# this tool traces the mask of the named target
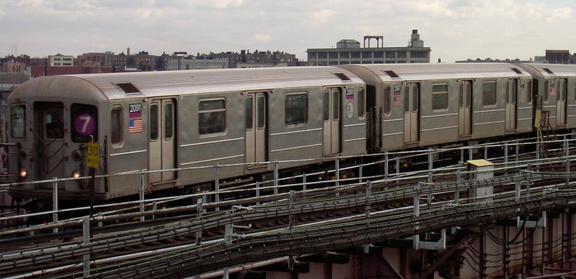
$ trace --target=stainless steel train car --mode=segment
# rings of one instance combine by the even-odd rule
[[[548,120],[549,128],[556,130],[567,129],[572,129],[576,128],[576,67],[573,65],[549,64],[522,64],[521,66],[532,75],[535,90],[538,94],[538,99],[535,101],[539,109],[548,112]]]
[[[526,70],[514,64],[484,63],[482,64],[420,64],[400,65],[396,64],[348,65],[344,67],[352,71],[365,81],[367,86],[367,106],[371,114],[370,118],[374,131],[380,131],[368,134],[370,151],[375,152],[439,145],[468,141],[484,140],[506,135],[526,133],[532,131],[533,127],[532,77]]]
[[[150,173],[146,180],[146,192],[201,184],[214,179],[214,172],[191,167],[224,164],[255,163],[242,166],[221,169],[220,178],[225,179],[272,171],[273,165],[256,162],[282,160],[316,158],[333,155],[359,155],[365,153],[365,85],[359,78],[345,69],[332,67],[304,67],[298,68],[247,69],[130,73],[59,76],[35,78],[21,85],[9,97],[10,117],[9,140],[19,146],[18,161],[9,165],[21,168],[21,181],[33,181],[60,177],[87,176],[89,172],[86,162],[88,142],[92,140],[100,144],[100,163],[95,174],[110,174],[142,170],[157,170],[187,168],[191,170]],[[94,199],[103,200],[132,195],[139,193],[140,177],[132,175],[98,179],[94,189]],[[84,200],[90,198],[86,182],[67,181],[59,184],[59,198],[65,200]],[[50,184],[12,186],[9,191],[12,196],[50,199],[52,191]],[[296,167],[306,163],[295,162],[285,167]]]
[[[536,109],[549,111],[549,121],[553,129],[576,129],[576,66],[497,63],[476,64],[396,64],[212,70],[78,75],[35,78],[21,85],[8,98],[10,115],[8,139],[18,147],[16,160],[8,165],[22,171],[18,181],[33,181],[58,177],[85,176],[89,173],[86,163],[88,141],[93,140],[101,145],[100,162],[96,174],[111,174],[142,170],[173,170],[148,174],[145,180],[146,192],[183,187],[195,191],[209,189],[215,173],[194,167],[222,164],[239,164],[232,168],[221,168],[220,179],[254,178],[272,171],[273,164],[259,163],[280,160],[295,160],[289,165],[281,165],[288,171],[310,164],[297,159],[315,159],[435,146],[483,142],[509,137],[528,135],[534,131],[534,120]],[[132,175],[96,179],[94,199],[105,200],[134,195],[139,191],[140,177]],[[9,193],[16,198],[51,199],[52,185],[38,184],[22,184],[9,187]],[[68,181],[59,183],[59,198],[67,200],[85,200],[89,198],[87,182]]]

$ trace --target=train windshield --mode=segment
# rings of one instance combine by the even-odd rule
[[[82,104],[73,104],[71,107],[71,116],[72,134],[71,132],[72,141],[77,142],[90,142],[92,138],[92,140],[96,142],[98,140],[97,117],[97,109],[95,106]]]
[[[10,136],[13,138],[26,138],[26,133],[25,125],[26,121],[25,108],[24,104],[10,107]]]

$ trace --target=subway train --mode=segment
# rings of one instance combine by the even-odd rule
[[[279,166],[284,171],[297,170],[319,164],[314,159],[361,156],[389,151],[485,142],[533,134],[536,109],[547,111],[552,130],[576,129],[576,66],[543,64],[481,63],[457,64],[385,64],[243,69],[203,70],[73,75],[34,78],[17,87],[8,97],[9,115],[7,137],[12,149],[9,164],[10,172],[19,173],[14,182],[23,182],[90,175],[87,157],[98,156],[99,162],[94,170],[96,175],[113,174],[149,170],[144,179],[146,193],[177,188],[196,192],[210,190],[215,177],[214,169],[194,168],[204,166],[233,165],[219,170],[219,179],[260,179],[273,171],[275,161],[290,161]],[[101,201],[138,195],[141,181],[140,175],[97,177],[93,189],[93,199]],[[29,184],[13,183],[8,192],[15,198],[52,200],[52,183]],[[88,180],[66,180],[58,183],[59,199],[73,201],[89,200],[90,194]],[[100,144],[95,156],[89,147],[92,142]]]

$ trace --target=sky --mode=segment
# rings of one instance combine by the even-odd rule
[[[183,51],[194,54],[264,50],[289,52],[306,61],[306,49],[311,48],[333,48],[340,39],[353,39],[363,44],[365,35],[384,36],[384,47],[407,47],[413,29],[417,29],[425,46],[431,48],[431,62],[441,61],[450,63],[460,60],[481,58],[529,60],[535,56],[543,56],[546,49],[561,49],[576,53],[576,1],[572,0],[189,0],[0,0],[0,57],[25,54],[36,57],[60,54],[77,56],[84,53],[110,51],[119,54],[130,48],[132,53],[146,51],[153,55],[170,54]]]

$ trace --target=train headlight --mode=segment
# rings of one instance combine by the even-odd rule
[[[20,178],[24,179],[25,178],[27,177],[27,170],[24,168],[22,168],[19,173]]]
[[[81,175],[79,170],[74,170],[72,173],[72,177],[75,178],[79,178]]]

